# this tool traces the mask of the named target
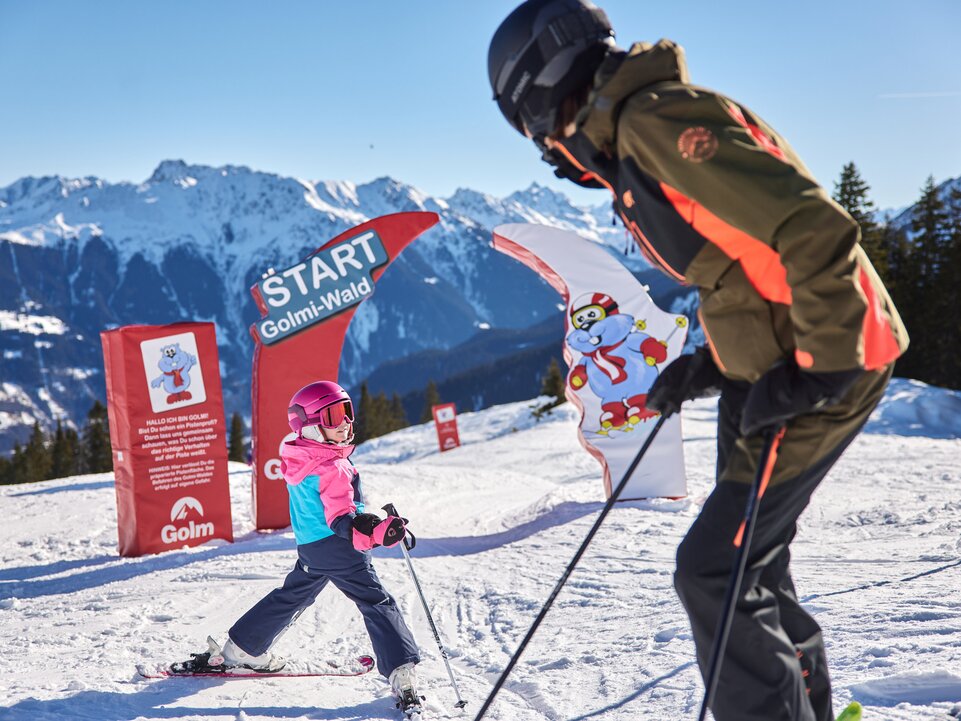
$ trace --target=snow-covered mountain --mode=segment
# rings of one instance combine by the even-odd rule
[[[914,204],[907,206],[879,211],[874,215],[877,222],[888,222],[898,229],[910,230],[910,226],[913,219],[914,209]],[[961,192],[961,176],[953,179],[949,179],[937,185],[938,196],[946,205],[949,201],[952,191]]]
[[[296,555],[291,531],[256,532],[251,521],[249,468],[230,464],[235,540],[137,558],[118,558],[112,473],[0,488],[5,518],[0,533],[0,718],[10,721],[60,721],[65,719],[166,721],[395,720],[400,718],[378,673],[343,679],[175,679],[147,682],[135,676],[135,664],[159,665],[205,649],[208,633],[222,640],[231,624],[287,574]],[[600,468],[576,441],[577,412],[567,404],[536,423],[527,401],[459,415],[462,448],[439,454],[432,423],[365,442],[352,456],[363,475],[370,508],[394,501],[419,538],[411,557],[468,707],[461,713],[404,560],[396,551],[375,550],[376,570],[408,619],[424,656],[418,670],[430,720],[473,718],[595,519],[604,501]],[[819,489],[802,517],[792,549],[792,567],[799,598],[824,629],[837,711],[853,699],[866,705],[865,718],[886,721],[950,720],[961,712],[961,603],[959,592],[961,505],[961,394],[896,378],[872,419]],[[492,721],[662,721],[694,718],[703,693],[688,621],[672,586],[675,550],[714,484],[716,401],[702,400],[685,407],[683,425],[689,497],[615,506],[486,716]],[[276,643],[275,651],[301,668],[371,650],[360,615],[350,601],[330,586]]]
[[[562,195],[535,184],[502,200],[465,188],[443,200],[387,177],[361,185],[340,181],[306,181],[234,166],[210,167],[165,160],[143,184],[105,182],[98,178],[27,177],[0,191],[0,452],[23,438],[35,419],[49,428],[59,416],[78,422],[104,390],[99,334],[103,329],[135,323],[159,324],[189,319],[216,322],[227,411],[249,411],[249,379],[252,344],[247,327],[259,317],[248,290],[268,267],[287,268],[337,234],[372,217],[400,211],[429,210],[441,214],[441,223],[405,250],[380,281],[375,296],[361,306],[352,322],[343,356],[341,377],[347,385],[356,384],[381,364],[426,349],[449,349],[487,328],[519,329],[535,325],[556,311],[557,295],[525,267],[489,248],[490,228],[503,222],[539,222],[570,229],[607,246],[637,272],[647,267],[636,253],[624,257],[624,230],[612,225],[610,207],[601,193],[597,209],[575,207]]]

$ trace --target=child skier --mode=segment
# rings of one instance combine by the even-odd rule
[[[417,646],[393,597],[385,590],[372,565],[369,551],[376,546],[394,546],[406,536],[405,520],[391,515],[384,519],[365,511],[359,475],[348,458],[353,451],[353,408],[348,394],[336,383],[321,380],[306,386],[293,395],[288,408],[288,424],[299,437],[282,445],[282,472],[288,485],[291,521],[298,546],[298,560],[280,588],[274,589],[249,610],[228,630],[228,639],[220,652],[226,667],[244,667],[260,671],[277,671],[286,663],[268,649],[330,582],[356,603],[363,616],[380,672],[387,678],[400,707],[409,714],[420,709],[420,697],[415,686],[414,665],[420,661]]]

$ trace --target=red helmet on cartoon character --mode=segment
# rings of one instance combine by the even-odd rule
[[[617,302],[607,294],[598,292],[581,294],[571,306],[570,316],[572,325],[576,328],[586,330],[595,323],[610,315],[620,313]]]

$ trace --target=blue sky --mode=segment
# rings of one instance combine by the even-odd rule
[[[211,165],[234,164],[309,179],[344,179],[362,183],[387,174],[439,197],[465,186],[503,196],[534,181],[562,190],[578,202],[601,203],[606,197],[554,179],[533,148],[503,121],[491,99],[486,72],[487,43],[494,29],[515,5],[515,0],[356,0],[352,2],[173,0],[135,2],[114,0],[0,0],[0,188],[25,175],[98,176],[110,181],[143,181],[164,158]],[[727,93],[762,116],[787,138],[822,183],[831,189],[845,161],[857,163],[880,208],[913,203],[928,174],[938,182],[961,175],[961,3],[957,0],[849,0],[723,4],[701,0],[609,0],[603,3],[615,27],[619,44],[669,37],[684,45],[693,82]]]

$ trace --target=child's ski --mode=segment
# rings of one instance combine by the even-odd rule
[[[235,679],[294,677],[352,677],[367,674],[375,667],[374,659],[366,655],[360,656],[344,666],[329,661],[328,668],[316,671],[310,670],[301,671],[287,665],[283,670],[262,672],[242,667],[209,666],[202,657],[208,654],[196,654],[191,661],[175,663],[158,669],[150,669],[142,665],[137,665],[137,671],[141,677],[148,679],[183,677],[197,677]]]

